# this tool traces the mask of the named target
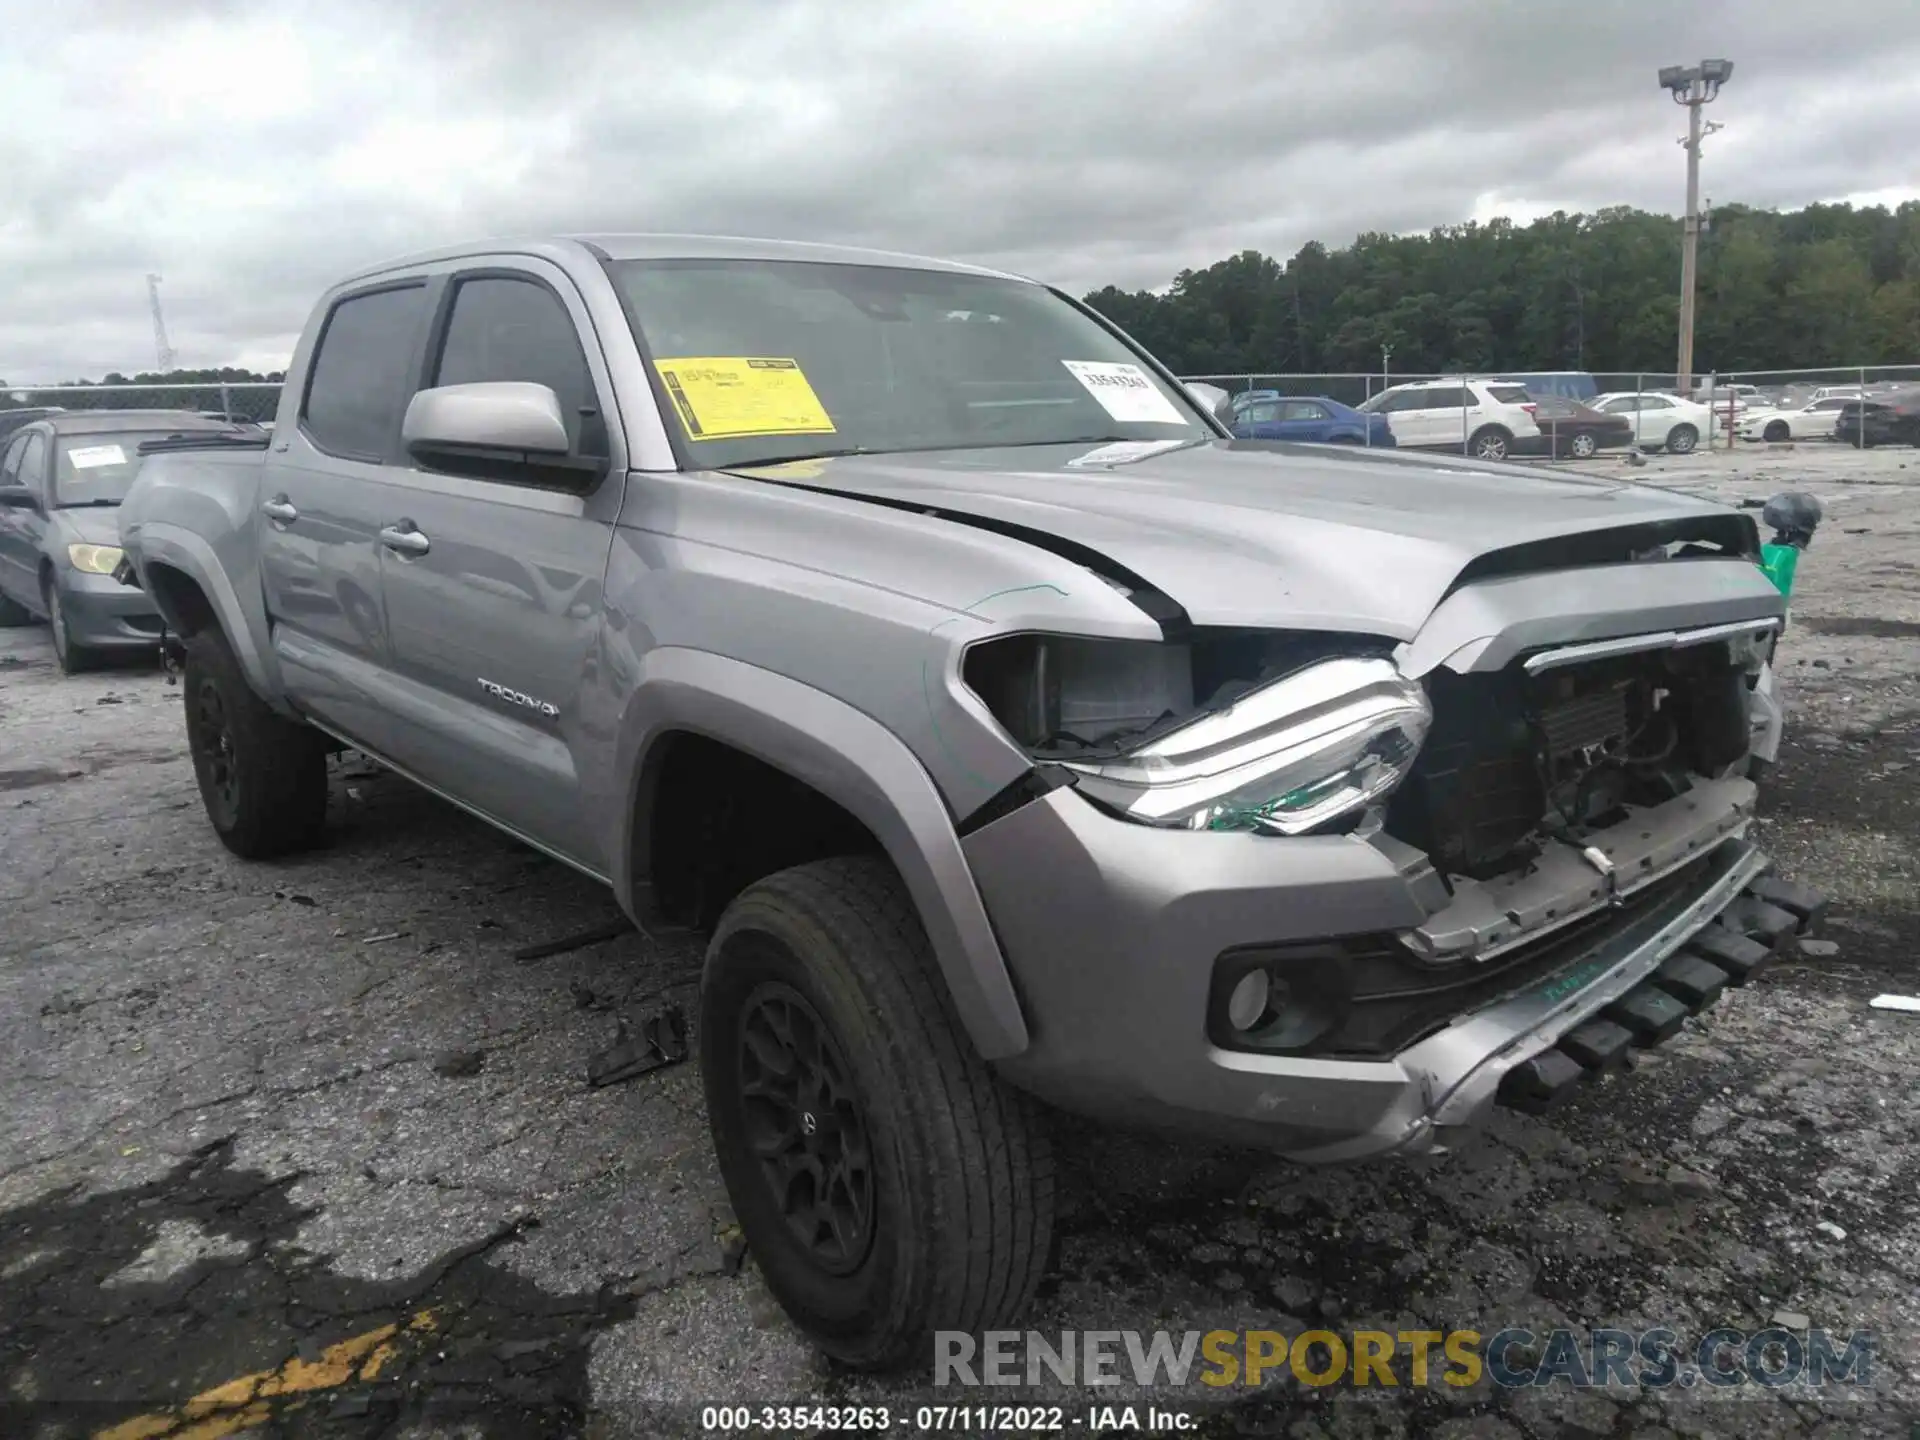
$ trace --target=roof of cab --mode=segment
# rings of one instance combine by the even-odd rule
[[[481,255],[524,254],[552,259],[586,257],[615,260],[690,259],[776,260],[930,270],[1016,280],[1028,278],[953,261],[881,250],[803,242],[748,238],[673,234],[628,233],[525,237],[479,240],[396,258],[365,268],[340,283],[350,284],[406,268]]]
[[[157,409],[122,409],[118,410],[69,410],[45,416],[39,423],[47,425],[57,435],[87,434],[164,428],[171,432],[192,431],[226,431],[234,428],[232,422],[211,419],[189,411]]]

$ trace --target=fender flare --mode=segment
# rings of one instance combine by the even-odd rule
[[[146,521],[131,541],[141,582],[171,630],[183,635],[188,631],[162,591],[149,579],[148,567],[157,564],[176,569],[193,581],[205,596],[252,689],[276,709],[283,709],[277,662],[265,649],[244,605],[209,543],[196,533],[164,522]]]
[[[959,1017],[985,1060],[1006,1059],[1027,1049],[1029,1036],[1016,992],[947,808],[921,762],[900,740],[873,718],[826,693],[777,673],[713,653],[665,646],[643,654],[639,677],[619,727],[615,772],[624,801],[606,846],[614,889],[623,909],[638,917],[634,875],[648,867],[648,837],[636,823],[650,754],[668,732],[691,732],[734,747],[812,786],[847,810],[876,836],[905,883],[921,918]]]

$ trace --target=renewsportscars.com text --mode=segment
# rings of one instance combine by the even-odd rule
[[[933,1379],[936,1386],[1102,1385],[1255,1386],[1285,1376],[1307,1386],[1471,1387],[1485,1377],[1498,1387],[1653,1388],[1705,1386],[1869,1385],[1875,1342],[1873,1332],[1714,1329],[1689,1341],[1671,1328],[1640,1331],[1600,1328],[1591,1331],[1504,1329],[1489,1336],[1475,1330],[1331,1331],[1104,1331],[937,1333]]]

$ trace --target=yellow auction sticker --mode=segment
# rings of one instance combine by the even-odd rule
[[[754,436],[833,434],[835,427],[797,362],[790,358],[750,357],[696,357],[657,360],[656,367],[690,438],[695,441]]]

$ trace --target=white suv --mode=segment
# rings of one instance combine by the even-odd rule
[[[1547,443],[1535,420],[1526,387],[1513,383],[1449,379],[1405,384],[1384,390],[1357,408],[1363,412],[1387,415],[1397,447],[1448,449],[1494,460],[1541,451]]]

